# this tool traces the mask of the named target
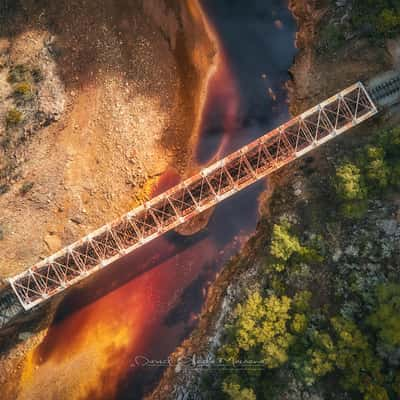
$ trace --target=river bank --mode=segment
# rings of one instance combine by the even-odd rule
[[[140,2],[133,8],[123,2],[109,1],[102,8],[88,3],[84,16],[75,16],[73,4],[51,7],[16,8],[2,27],[3,35],[1,51],[3,61],[0,79],[3,102],[0,110],[1,126],[1,187],[0,204],[4,212],[1,217],[0,264],[0,278],[14,274],[139,204],[149,196],[152,185],[169,165],[183,174],[191,159],[191,150],[198,134],[199,114],[216,50],[208,35],[199,7],[193,2],[171,8],[158,1]],[[24,119],[13,126],[5,124],[6,115],[14,106]],[[14,99],[15,92],[23,83],[31,92],[26,100]],[[32,75],[36,70],[42,74],[36,84]],[[18,82],[9,81],[20,70]],[[81,18],[80,29],[75,25],[76,18]],[[153,63],[156,58],[162,58],[164,63]],[[121,15],[119,9],[127,10],[126,15]],[[24,48],[21,43],[33,43]],[[24,20],[29,13],[29,24]],[[47,110],[52,102],[54,109]],[[23,241],[28,234],[31,240]],[[45,122],[36,121],[40,116]]]
[[[24,65],[28,73],[39,65],[43,71],[48,63],[56,79],[44,74],[32,99],[19,106],[25,120],[12,130],[2,125],[0,136],[22,133],[35,122],[35,114],[29,111],[30,101],[39,103],[54,98],[65,102],[65,108],[58,109],[59,115],[43,127],[38,125],[30,131],[29,140],[20,141],[12,137],[1,150],[7,173],[1,176],[3,188],[8,188],[0,196],[0,203],[4,212],[0,218],[1,277],[9,276],[134,207],[150,196],[153,186],[168,168],[172,168],[185,177],[188,165],[192,165],[192,146],[198,139],[199,125],[207,86],[215,68],[217,49],[198,2],[189,1],[178,4],[155,0],[129,4],[123,1],[110,1],[97,5],[92,1],[76,7],[70,2],[55,5],[20,7],[19,3],[1,10],[4,23],[1,28],[2,39],[0,48],[2,62],[0,95],[9,96],[13,87],[6,79],[15,66]],[[45,374],[34,361],[34,351],[45,337],[61,298],[44,312],[1,337],[0,381],[2,398],[50,398],[77,398],[91,391],[103,369],[108,369],[107,360],[91,360],[82,358],[65,379],[65,386],[59,386],[60,376],[54,371]],[[80,382],[79,370],[93,370],[86,382]],[[103,396],[115,389],[113,380],[104,391]],[[0,110],[2,117],[9,111],[7,107]],[[36,46],[21,46],[30,41]]]
[[[350,152],[369,140],[375,129],[393,125],[395,119],[390,115],[359,128],[340,141],[319,150],[307,161],[299,160],[275,174],[269,181],[275,193],[266,195],[260,202],[262,213],[256,232],[240,253],[227,264],[210,288],[196,330],[168,360],[170,367],[166,370],[158,387],[147,399],[203,399],[204,393],[216,382],[211,377],[204,386],[203,374],[215,362],[216,353],[222,342],[225,323],[231,323],[236,305],[244,300],[249,292],[258,290],[265,277],[263,273],[265,266],[265,249],[271,239],[272,225],[287,216],[300,223],[299,230],[305,232],[309,227],[315,211],[325,205],[314,200],[329,187],[328,177],[332,175],[335,165],[335,159],[346,139],[346,147]],[[365,80],[399,62],[380,44],[371,45],[369,41],[356,35],[338,48],[326,48],[322,34],[324,25],[341,22],[346,24],[347,8],[350,2],[343,2],[342,8],[328,2],[291,0],[290,8],[298,23],[298,31],[296,42],[299,52],[291,69],[292,80],[288,83],[289,105],[292,115],[296,115],[358,80]],[[398,201],[388,200],[386,208],[371,204],[371,217],[363,223],[370,225],[371,235],[381,235],[382,229],[379,221],[390,219]],[[293,379],[289,388],[281,392],[281,399],[315,398],[319,399],[320,393],[301,389]],[[352,243],[343,236],[335,236],[337,247],[348,248]],[[393,237],[393,232],[383,230],[388,241]],[[350,232],[353,239],[357,236],[356,227]],[[316,274],[323,280],[325,271]],[[323,217],[315,223],[325,224]],[[310,221],[305,220],[304,215],[308,215]],[[325,289],[321,287],[321,298]],[[393,245],[392,252],[396,251]]]

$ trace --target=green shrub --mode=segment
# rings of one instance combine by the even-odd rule
[[[33,91],[32,87],[30,83],[25,81],[17,84],[14,89],[14,96],[18,99],[26,101],[32,99],[33,95]]]
[[[378,39],[382,39],[395,36],[396,34],[400,32],[400,4],[399,0],[353,0],[352,22],[355,28],[365,30],[363,31],[368,32],[370,37]]]
[[[24,65],[22,63],[11,68],[8,74],[7,80],[11,83],[16,83],[24,81],[28,79],[29,77],[29,69]]]
[[[341,47],[345,40],[343,33],[341,29],[335,25],[326,25],[321,31],[320,41],[319,45],[319,49],[323,51],[335,51]]]
[[[35,83],[39,83],[40,82],[44,79],[43,74],[40,68],[39,67],[35,67],[31,69],[31,74],[33,79]]]
[[[8,184],[0,184],[0,195],[3,194],[7,193],[9,191],[10,187]]]
[[[378,32],[384,36],[393,36],[399,31],[400,19],[400,14],[394,10],[388,9],[384,9],[379,15],[377,19],[376,25]]]
[[[365,200],[361,200],[363,201],[352,201],[344,202],[340,207],[340,211],[343,217],[350,219],[360,219],[366,214],[368,206],[368,202]]]
[[[20,189],[20,193],[23,195],[25,195],[27,193],[33,188],[34,184],[33,182],[25,182]]]
[[[367,192],[364,180],[359,167],[353,163],[348,162],[343,164],[336,169],[335,184],[336,192],[339,199],[343,201],[354,200],[362,200],[366,198]]]
[[[236,400],[256,400],[256,396],[253,390],[251,389],[246,388],[242,388],[239,383],[233,382],[229,382],[231,381],[227,380],[223,382],[223,392],[227,395],[229,399]]]
[[[23,115],[21,111],[20,111],[15,108],[14,108],[10,110],[9,110],[6,115],[6,123],[7,127],[15,126],[19,124],[22,120],[23,119]]]
[[[400,347],[400,285],[396,284],[382,284],[376,289],[377,303],[376,308],[367,321],[378,333],[379,338],[385,343],[394,347]]]
[[[270,252],[272,256],[276,258],[281,260],[286,261],[291,257],[293,253],[300,251],[302,247],[297,237],[290,233],[290,224],[285,222],[278,225],[276,223],[273,228],[272,238],[270,248]]]

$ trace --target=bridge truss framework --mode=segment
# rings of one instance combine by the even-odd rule
[[[20,274],[8,279],[11,286],[23,308],[28,310],[110,264],[119,258],[182,224],[240,190],[263,178],[292,161],[376,114],[378,110],[362,83],[358,82],[228,156],[202,170],[197,174],[151,200],[49,257]]]

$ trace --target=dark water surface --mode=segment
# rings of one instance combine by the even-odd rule
[[[288,114],[285,82],[289,79],[288,70],[292,64],[295,53],[294,45],[296,28],[295,22],[288,8],[288,2],[284,0],[209,0],[201,0],[204,7],[218,34],[223,47],[228,68],[235,81],[239,103],[233,118],[230,143],[224,155],[240,147],[281,123],[286,121]],[[217,99],[212,101],[205,117],[201,142],[197,152],[199,161],[206,161],[217,147],[224,129],[224,112],[232,99],[228,98]],[[276,95],[275,101],[271,96]]]
[[[101,343],[109,338],[112,344],[98,349],[107,353],[107,364],[101,375],[103,380],[87,399],[110,399],[106,381],[118,374],[117,399],[141,399],[144,393],[153,387],[163,372],[162,368],[137,367],[138,356],[159,360],[165,359],[197,325],[197,316],[204,302],[207,287],[221,268],[240,248],[256,228],[258,203],[257,198],[265,187],[265,182],[260,182],[228,199],[217,207],[206,230],[190,237],[183,237],[171,232],[118,261],[82,289],[77,289],[62,303],[55,322],[38,350],[40,363],[50,360],[61,362],[68,359],[84,340]],[[288,72],[295,54],[294,42],[296,26],[284,0],[202,0],[206,12],[220,39],[223,49],[224,65],[211,83],[206,105],[197,157],[199,163],[204,164],[216,157],[221,157],[262,135],[288,118],[287,97],[284,85],[289,78]],[[113,331],[116,335],[123,329],[127,330],[128,337],[120,348],[113,341]]]

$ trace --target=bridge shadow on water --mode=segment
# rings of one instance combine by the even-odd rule
[[[103,270],[98,272],[80,287],[72,288],[71,292],[61,302],[54,319],[55,324],[69,315],[90,304],[114,290],[116,290],[125,284],[152,269],[170,260],[189,248],[195,243],[203,239],[208,236],[208,232],[204,231],[190,237],[184,237],[174,232],[170,232],[160,237],[118,260]]]
[[[89,278],[76,288],[72,288],[60,304],[47,334],[37,351],[38,365],[50,360],[61,364],[71,359],[74,353],[87,351],[82,348],[76,348],[101,339],[107,328],[116,335],[121,326],[129,331],[129,341],[122,347],[99,347],[96,351],[107,353],[108,363],[101,373],[102,380],[109,381],[116,375],[116,392],[110,397],[99,382],[86,398],[91,400],[113,398],[126,400],[141,399],[157,381],[164,369],[139,367],[135,362],[135,356],[143,355],[150,359],[166,359],[197,325],[197,317],[204,302],[207,288],[223,265],[236,253],[256,227],[258,216],[258,197],[265,187],[265,182],[259,182],[217,205],[206,229],[190,237],[183,237],[173,231],[136,250]],[[222,1],[203,0],[205,7],[222,38],[228,69],[220,75],[207,101],[201,129],[201,140],[195,156],[200,165],[206,163],[215,156],[223,156],[273,128],[287,118],[286,93],[284,86],[295,50],[293,46],[295,27],[284,0],[250,0],[244,4],[241,0]]]
[[[128,347],[123,357],[126,365],[125,378],[118,382],[119,399],[139,399],[157,380],[165,368],[146,368],[134,364],[135,356],[144,355],[150,359],[165,359],[176,347],[195,327],[198,321],[196,316],[200,311],[203,304],[207,286],[213,281],[219,269],[241,246],[255,226],[257,219],[257,198],[264,188],[264,182],[260,182],[232,197],[216,208],[207,228],[201,232],[190,237],[183,237],[173,231],[126,256],[93,276],[79,288],[73,288],[60,304],[52,324],[45,338],[38,348],[36,356],[39,365],[51,360],[60,363],[67,359],[76,346],[85,341],[82,336],[95,327],[91,326],[93,310],[100,314],[97,318],[108,324],[113,325],[116,319],[122,319],[130,329],[139,330],[141,339]],[[132,313],[141,313],[137,321],[141,326],[131,327]],[[137,289],[141,304],[132,303],[132,299]],[[116,315],[110,315],[114,306]]]

